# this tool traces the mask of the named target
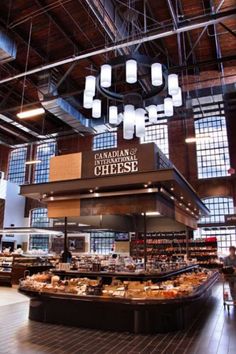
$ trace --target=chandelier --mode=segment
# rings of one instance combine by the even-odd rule
[[[164,106],[164,116],[171,117],[174,113],[174,108],[182,106],[182,91],[179,85],[178,75],[173,73],[169,74],[165,65],[158,62],[154,62],[151,58],[145,55],[134,55],[130,56],[120,56],[113,59],[107,63],[101,66],[98,76],[90,75],[85,77],[85,88],[83,94],[83,107],[92,110],[92,117],[98,119],[102,117],[102,101],[99,97],[104,96],[107,100],[105,114],[109,119],[109,124],[113,126],[117,126],[123,123],[123,138],[129,140],[135,136],[140,138],[144,136],[146,124],[153,124],[157,123],[158,115],[160,104]],[[144,81],[148,84],[148,90],[137,89],[137,84]]]

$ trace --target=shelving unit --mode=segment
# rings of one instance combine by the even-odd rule
[[[147,251],[147,257],[160,257],[164,256],[169,257],[184,257],[188,252],[189,258],[196,258],[197,262],[202,265],[207,266],[217,266],[219,265],[217,261],[218,258],[217,253],[217,242],[216,238],[202,239],[190,239],[187,243],[186,233],[184,230],[179,232],[167,232],[147,233],[146,237]],[[139,232],[135,238],[131,239],[130,248],[130,255],[138,257],[144,257],[144,234]]]
[[[12,276],[13,258],[14,257],[10,256],[1,255],[0,258],[0,285],[6,285],[11,286]]]

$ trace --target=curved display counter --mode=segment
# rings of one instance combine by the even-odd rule
[[[20,284],[19,291],[30,297],[30,305],[29,318],[32,320],[57,324],[100,329],[119,331],[125,331],[137,333],[148,333],[167,332],[186,328],[200,310],[203,304],[211,294],[211,288],[218,278],[218,271],[208,273],[207,279],[194,289],[194,291],[189,295],[172,298],[133,297],[128,297],[125,295],[121,297],[98,295],[81,295],[56,292],[49,285],[48,289],[33,290],[25,286],[24,279]]]
[[[176,276],[183,273],[192,271],[200,266],[197,264],[190,265],[171,270],[163,272],[147,272],[143,271],[139,272],[118,272],[102,271],[98,272],[90,271],[83,271],[75,270],[65,271],[54,269],[52,269],[53,274],[60,276],[60,278],[64,279],[70,277],[86,277],[94,279],[98,277],[102,279],[103,283],[108,284],[112,281],[113,278],[124,280],[128,280],[143,281],[151,280],[155,282],[159,282],[168,279],[173,276]]]

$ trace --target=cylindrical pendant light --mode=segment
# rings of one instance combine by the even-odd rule
[[[162,65],[159,63],[153,63],[151,66],[151,77],[152,85],[155,86],[161,86],[163,83],[162,69]]]
[[[173,102],[171,98],[169,97],[168,97],[164,99],[164,112],[165,116],[169,117],[172,116],[173,116]]]
[[[94,101],[93,99],[92,112],[92,117],[95,118],[100,118],[101,116],[101,100],[99,99],[95,99]]]
[[[131,139],[133,138],[135,123],[135,113],[134,106],[132,105],[125,105],[124,113],[123,128],[123,133],[124,139]]]
[[[173,95],[172,98],[173,102],[173,106],[178,107],[182,106],[182,91],[180,87],[179,90],[177,94],[178,95]]]
[[[96,81],[96,77],[91,75],[87,76],[86,75],[85,82],[85,89],[86,95],[94,97],[93,96],[95,95]]]
[[[101,87],[108,88],[111,86],[112,76],[112,69],[111,65],[105,64],[101,66],[100,79],[100,81]]]
[[[151,106],[147,107],[149,119],[149,122],[154,123],[158,122],[157,121],[157,109],[156,105],[149,105]]]
[[[124,118],[123,113],[119,113],[118,116],[117,121],[117,125],[118,125],[122,122]]]
[[[112,124],[117,124],[118,122],[118,107],[116,106],[110,106],[109,109],[109,123]]]
[[[134,132],[128,131],[127,132],[124,128],[123,131],[123,138],[126,140],[132,140],[134,135]]]
[[[134,106],[132,105],[125,105],[124,114],[124,125],[127,131],[130,130],[130,131],[134,131],[135,119],[135,113]]]
[[[135,112],[135,123],[136,137],[137,137],[141,138],[145,136],[145,110],[142,108],[137,108]]]
[[[127,61],[126,62],[126,82],[132,84],[136,82],[137,82],[137,64],[136,60],[131,59]]]
[[[170,74],[169,76],[168,74],[168,91],[169,95],[176,95],[178,94],[179,86],[178,79],[178,75],[174,74]]]
[[[88,96],[86,93],[86,91],[84,91],[83,96],[83,107],[87,109],[91,109],[93,104],[93,98],[92,96]]]

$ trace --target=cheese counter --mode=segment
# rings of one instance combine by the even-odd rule
[[[211,294],[212,287],[218,278],[218,272],[199,268],[181,272],[182,274],[171,275],[164,279],[151,278],[144,280],[138,280],[134,278],[130,280],[124,280],[113,277],[110,284],[104,283],[101,277],[94,279],[87,277],[60,277],[52,273],[44,273],[26,277],[20,281],[19,291],[30,297],[30,304],[29,319],[39,321],[74,326],[140,333],[147,333],[166,332],[178,330],[188,327],[195,315],[203,308],[203,304]]]

